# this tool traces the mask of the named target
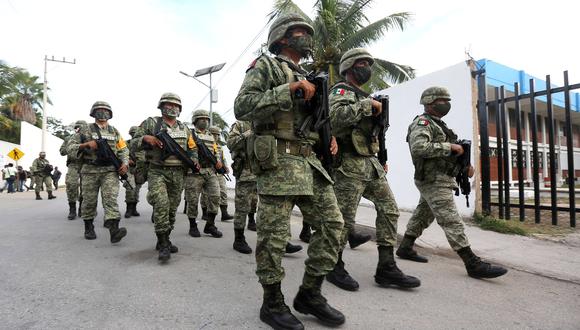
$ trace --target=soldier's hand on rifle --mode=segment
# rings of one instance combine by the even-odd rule
[[[122,175],[126,174],[128,170],[128,166],[126,164],[122,164],[119,168],[118,172],[121,176]]]
[[[335,136],[333,136],[331,137],[330,146],[330,151],[331,155],[335,156],[337,154],[338,150],[338,144],[337,144]]]
[[[304,100],[309,100],[315,95],[316,89],[315,85],[306,80],[298,80],[300,81],[290,83],[289,86],[291,94],[294,95],[296,94],[297,90],[302,90]]]
[[[80,149],[90,149],[94,150],[98,148],[96,141],[94,140],[92,140],[81,144],[80,147]]]
[[[467,173],[469,178],[473,177],[473,176],[475,172],[474,168],[471,164],[468,168]]]
[[[451,153],[457,156],[459,156],[463,154],[464,152],[464,150],[462,146],[458,144],[451,144]]]
[[[131,159],[129,159],[129,166],[133,167],[134,165],[135,167],[135,162]]]
[[[385,172],[385,173],[389,173],[388,172],[389,167],[387,163],[386,162],[383,166],[383,168]]]
[[[217,161],[216,166],[215,164],[215,168],[219,170],[220,169],[223,167],[223,163],[221,161]]]
[[[157,137],[149,135],[145,135],[144,137],[143,135],[143,141],[154,147],[157,147],[161,149],[163,148],[163,144]]]
[[[378,100],[371,99],[371,103],[373,110],[373,116],[377,116],[381,114],[382,112],[382,106],[381,102],[377,101]]]

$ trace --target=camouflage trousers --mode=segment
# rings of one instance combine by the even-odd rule
[[[127,180],[130,184],[132,188],[132,189],[125,183],[124,182],[125,194],[125,202],[128,203],[138,203],[139,201],[139,195],[140,189],[142,185],[140,184],[136,184],[135,181],[135,177],[133,173],[128,172],[128,180]]]
[[[246,218],[249,213],[255,213],[258,199],[257,190],[257,186],[256,181],[236,181],[235,192],[235,204],[234,225],[234,229],[244,229],[246,225]]]
[[[75,203],[80,200],[80,176],[78,167],[69,166],[65,178],[65,185],[67,197],[69,203]]]
[[[290,238],[290,220],[292,209],[296,205],[300,208],[305,220],[314,229],[308,248],[308,258],[305,262],[306,267],[305,272],[312,276],[323,276],[332,270],[337,262],[341,239],[341,235],[344,224],[331,183],[326,180],[322,175],[316,172],[314,175],[313,196],[287,196],[259,195],[257,227],[257,239],[256,256],[257,268],[256,273],[261,284],[270,284],[281,282],[285,274],[282,264],[282,258],[285,253],[286,244]]]
[[[95,219],[98,200],[99,189],[101,193],[101,199],[104,210],[104,220],[115,220],[120,219],[120,215],[118,207],[117,199],[119,191],[119,180],[117,172],[105,172],[103,173],[81,173],[81,182],[83,202],[82,203],[81,212],[83,220],[91,220]]]
[[[153,219],[155,232],[160,233],[164,233],[173,230],[176,217],[177,209],[181,201],[181,195],[183,190],[184,180],[184,172],[182,167],[157,167],[153,166],[149,169],[148,176],[148,186],[147,201],[153,208]]]
[[[219,207],[220,191],[218,178],[215,172],[206,171],[202,169],[201,173],[193,174],[188,174],[185,179],[185,199],[187,202],[187,211],[186,211],[188,218],[197,218],[200,195],[205,191],[208,196],[207,212],[213,214],[217,214]]]
[[[220,174],[217,174],[217,179],[218,177],[220,195],[219,200],[219,205],[221,206],[225,205],[226,206],[228,205],[227,196],[227,191],[226,180],[224,176]],[[200,204],[202,208],[207,208],[208,200],[207,194],[204,189],[201,194],[200,200]]]
[[[365,181],[348,177],[338,170],[335,175],[335,182],[334,189],[343,218],[345,223],[341,245],[342,250],[346,246],[348,235],[354,229],[356,212],[362,196],[374,203],[377,214],[375,222],[377,240],[377,244],[383,246],[395,246],[397,239],[397,222],[399,215],[399,211],[393,194],[385,177],[377,178],[369,181]]]
[[[53,190],[52,179],[50,176],[44,176],[39,174],[35,174],[34,178],[35,180],[35,192],[40,194],[43,184],[46,186],[46,190],[47,192],[51,192]]]
[[[456,251],[464,247],[470,246],[464,229],[464,225],[456,207],[452,188],[447,184],[442,185],[436,183],[423,184],[415,183],[421,194],[419,202],[407,226],[405,234],[414,237],[420,237],[423,231],[436,219],[438,224],[441,226],[451,247]]]

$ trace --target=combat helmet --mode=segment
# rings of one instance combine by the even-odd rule
[[[437,86],[433,86],[424,90],[421,96],[420,100],[420,104],[425,105],[431,104],[432,103],[436,100],[438,99],[442,99],[451,100],[451,98],[449,92],[446,87]]]
[[[217,126],[214,125],[210,127],[209,130],[212,135],[220,135],[221,133],[221,129]]]
[[[136,132],[139,128],[139,126],[131,126],[131,128],[129,130],[129,134],[131,137],[135,137],[134,136]]]
[[[78,120],[74,123],[73,128],[75,129],[87,126],[88,125],[86,121],[82,120]]]
[[[102,101],[97,101],[92,105],[91,109],[90,114],[91,117],[95,117],[95,111],[98,109],[104,109],[109,111],[110,112],[110,116],[111,118],[113,117],[113,113],[110,105],[109,104],[109,103]]]
[[[209,120],[210,119],[208,111],[203,109],[197,109],[193,114],[192,119],[192,123],[196,123],[194,122],[198,119],[205,118]]]
[[[268,36],[268,50],[273,53],[277,53],[276,48],[277,43],[280,39],[284,38],[287,31],[291,28],[297,27],[301,27],[305,28],[310,35],[314,35],[314,30],[312,26],[308,23],[304,17],[297,13],[290,13],[288,14],[283,14],[273,21],[273,23],[271,24]]]
[[[161,109],[161,105],[164,103],[170,103],[178,105],[181,112],[182,106],[180,97],[176,94],[167,92],[169,93],[163,93],[158,103],[158,109]]]
[[[369,65],[374,65],[374,60],[372,56],[366,49],[362,48],[354,48],[345,52],[341,58],[340,63],[339,72],[341,76],[345,76],[346,71],[354,65],[357,60],[362,59],[366,59],[369,61]]]

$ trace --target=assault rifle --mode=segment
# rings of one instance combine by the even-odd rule
[[[163,152],[162,160],[166,159],[170,156],[174,156],[178,159],[195,173],[199,172],[199,166],[193,162],[185,150],[168,134],[166,130],[161,130],[154,136],[162,142],[163,146],[162,150]]]
[[[317,75],[311,74],[306,77],[308,81],[315,85],[316,89],[316,93],[312,99],[304,102],[306,106],[312,113],[304,121],[300,128],[296,132],[298,136],[306,138],[312,130],[318,132],[320,139],[320,153],[322,165],[328,172],[331,168],[333,163],[333,157],[330,151],[331,140],[332,138],[329,114],[328,87],[328,73],[322,72]],[[296,98],[304,98],[304,92],[300,89],[295,92]]]
[[[468,172],[470,165],[471,146],[472,142],[469,140],[460,140],[455,143],[462,146],[464,153],[456,159],[460,167],[460,170],[456,177],[456,181],[459,187],[455,189],[455,195],[459,197],[460,190],[462,195],[466,195],[466,204],[469,208],[469,195],[471,191],[471,186],[469,180]]]
[[[95,140],[97,148],[96,152],[97,158],[94,164],[104,166],[113,165],[117,173],[122,164],[122,162],[113,151],[108,143],[105,139],[100,138]],[[129,189],[133,189],[132,185],[129,182],[127,173],[119,175],[120,181],[124,182],[124,186],[129,187]]]
[[[374,143],[378,140],[379,146],[379,150],[377,156],[380,163],[383,167],[386,163],[388,158],[387,153],[385,137],[385,134],[389,127],[389,99],[388,95],[380,95],[374,98],[375,100],[381,102],[382,112],[378,116],[374,118],[374,123],[373,128],[371,134],[371,138]]]
[[[216,157],[209,149],[204,142],[199,139],[192,129],[192,135],[196,145],[197,145],[199,158],[208,160],[212,165],[218,174],[223,175],[227,181],[232,181],[227,174],[225,166],[219,169],[215,168],[218,161]]]

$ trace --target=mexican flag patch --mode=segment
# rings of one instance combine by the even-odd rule
[[[347,90],[340,88],[338,88],[334,90],[333,93],[335,95],[344,95],[346,91]]]
[[[418,125],[421,126],[427,126],[429,125],[429,121],[425,119],[421,118],[420,120],[419,118]]]

